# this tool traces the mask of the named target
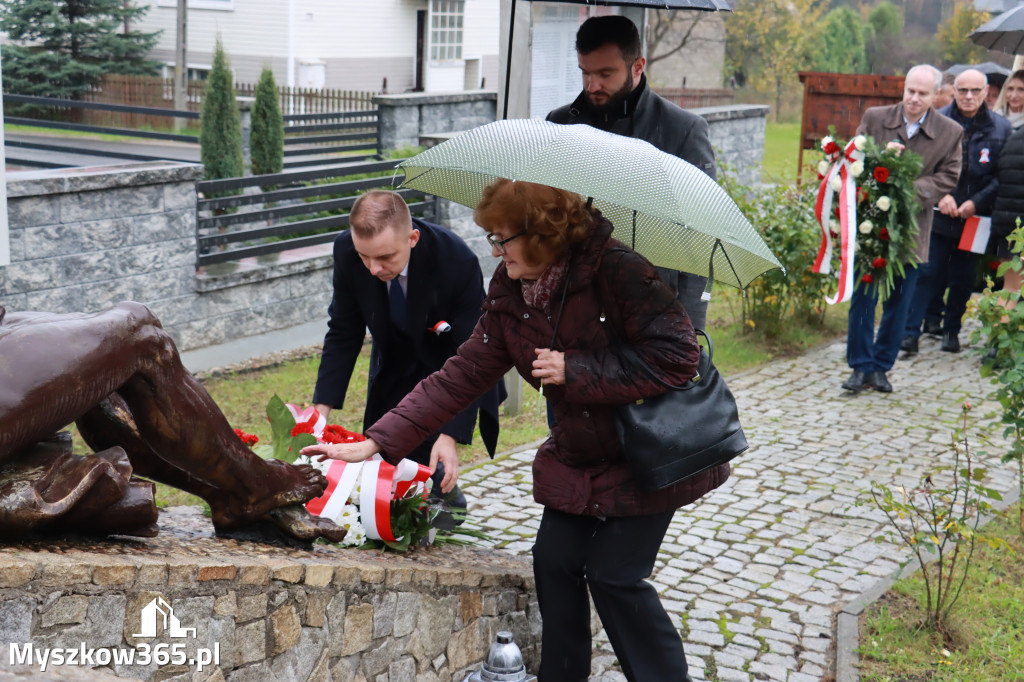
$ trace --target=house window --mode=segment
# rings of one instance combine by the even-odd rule
[[[430,57],[432,61],[449,61],[462,59],[462,45],[464,8],[465,0],[431,0],[431,16]]]

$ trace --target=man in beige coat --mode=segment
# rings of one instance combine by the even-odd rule
[[[911,68],[906,77],[903,100],[900,104],[870,108],[863,115],[857,132],[873,137],[878,143],[902,151],[907,149],[921,155],[923,163],[921,175],[913,182],[922,211],[917,216],[916,260],[905,265],[905,277],[896,279],[894,289],[883,305],[883,313],[876,336],[874,328],[877,287],[858,282],[852,296],[848,322],[847,361],[853,372],[842,388],[856,393],[870,388],[883,392],[893,391],[885,373],[891,369],[899,352],[909,306],[912,301],[918,275],[917,263],[927,263],[933,210],[939,199],[955,188],[961,170],[963,129],[949,118],[939,115],[932,105],[941,85],[942,73],[930,65],[919,65]]]

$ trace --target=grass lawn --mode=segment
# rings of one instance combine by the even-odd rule
[[[762,177],[764,182],[775,183],[795,183],[796,179],[799,156],[800,123],[766,123],[764,157],[762,168]],[[815,164],[818,160],[817,155],[812,152],[805,152],[805,163],[808,158],[812,158]],[[811,175],[811,180],[816,176]]]
[[[942,633],[923,627],[924,586],[919,574],[899,583],[861,616],[861,679],[867,681],[928,680],[938,682],[1004,682],[1024,679],[1024,564],[1021,560],[1024,544],[1017,528],[1018,506],[1014,507],[984,528],[981,533],[995,535],[1009,543],[1005,548],[993,549],[981,541],[977,544],[968,579]]]

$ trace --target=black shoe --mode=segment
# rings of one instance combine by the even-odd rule
[[[960,352],[961,348],[958,335],[954,333],[946,332],[943,336],[941,347],[941,350],[945,352],[956,353]]]
[[[870,384],[876,391],[886,393],[891,393],[893,389],[884,371],[875,371],[870,374],[867,379]]]
[[[919,340],[917,337],[905,336],[901,344],[901,350],[905,352],[909,356],[916,355],[919,351]]]
[[[926,319],[923,325],[923,333],[934,336],[940,336],[943,334],[941,321],[928,320]]]
[[[865,373],[859,370],[853,370],[848,380],[840,386],[845,390],[858,393],[870,387],[870,384]]]

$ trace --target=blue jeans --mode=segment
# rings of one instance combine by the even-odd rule
[[[878,294],[875,286],[858,283],[852,296],[848,319],[847,361],[851,368],[867,373],[878,371],[889,371],[895,363],[905,330],[908,311],[914,297],[919,271],[918,267],[907,264],[904,278],[896,278],[890,297],[883,303],[883,312],[876,336],[874,326]]]
[[[944,322],[944,332],[955,335],[961,330],[963,315],[971,295],[976,274],[978,254],[958,249],[959,238],[932,233],[930,241],[929,262],[922,270],[907,318],[905,336],[916,338],[920,336],[922,323],[925,318],[931,322]],[[948,294],[943,305],[943,295],[948,287]]]

